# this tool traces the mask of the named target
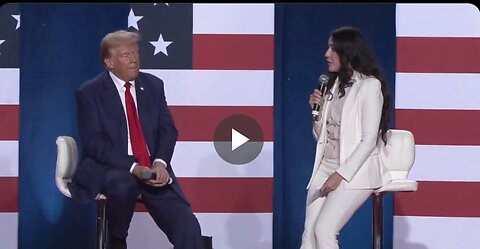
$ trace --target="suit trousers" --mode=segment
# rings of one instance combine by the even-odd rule
[[[321,164],[316,173],[307,194],[304,230],[302,237],[302,243],[300,249],[339,249],[337,237],[340,231],[357,210],[368,198],[372,194],[373,189],[344,189],[345,180],[343,180],[337,189],[331,192],[325,197],[320,197],[320,189],[328,178],[329,176],[333,174],[338,167],[337,163],[326,160],[322,160]]]
[[[164,232],[175,249],[204,249],[200,225],[189,204],[169,185],[162,187],[154,187],[144,184],[128,171],[116,169],[107,170],[103,189],[103,193],[107,196],[106,209],[106,215],[108,222],[108,230],[110,236],[123,240],[127,237],[129,228],[133,215],[138,196],[141,194],[143,203],[156,224]]]

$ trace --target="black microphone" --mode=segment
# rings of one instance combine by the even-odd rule
[[[142,179],[145,180],[156,179],[156,174],[152,174],[154,173],[148,170],[144,170],[146,171],[143,171],[142,175]]]
[[[157,175],[151,171],[150,170],[147,170],[143,171],[142,175],[142,179],[145,180],[151,180],[156,179]],[[173,180],[170,176],[168,183],[169,184],[170,184],[174,181]]]
[[[317,89],[320,91],[322,96],[324,96],[327,89],[327,83],[329,78],[327,75],[323,74],[319,76],[319,85]],[[312,120],[315,121],[316,121],[319,115],[320,109],[320,105],[316,104],[314,104],[312,110]]]

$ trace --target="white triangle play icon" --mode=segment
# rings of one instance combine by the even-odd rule
[[[240,133],[236,130],[232,128],[231,131],[232,132],[231,139],[232,142],[231,149],[233,151],[242,145],[250,140],[249,138]]]

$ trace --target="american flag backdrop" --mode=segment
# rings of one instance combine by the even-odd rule
[[[18,155],[19,125],[19,63],[18,59],[19,47],[20,13],[18,4],[7,4],[0,7],[0,78],[2,79],[0,85],[0,174],[0,248],[11,249],[17,249],[18,206],[18,169],[19,162]]]
[[[139,30],[142,36],[141,49],[142,71],[152,73],[164,81],[167,101],[179,132],[179,137],[171,163],[177,177],[199,220],[204,235],[213,236],[214,248],[272,248],[273,176],[273,80],[274,26],[274,4],[131,4],[128,20],[128,30]],[[214,130],[221,120],[232,114],[244,114],[256,119],[264,132],[265,142],[262,151],[254,161],[244,165],[232,165],[222,160],[216,153],[213,142]],[[128,240],[132,248],[158,248],[158,230],[149,215],[142,207],[138,207],[133,219]]]
[[[142,62],[141,70],[158,76],[164,81],[167,100],[179,131],[179,137],[171,163],[182,187],[201,224],[203,235],[212,236],[215,248],[270,248],[272,243],[273,181],[273,100],[274,4],[189,4],[149,3],[145,4],[131,4],[129,14],[125,17],[126,29],[139,31],[143,37],[140,45]],[[2,86],[0,93],[0,175],[0,189],[4,190],[0,198],[0,248],[10,249],[17,248],[18,198],[17,182],[18,176],[19,73],[18,54],[19,5],[8,4],[0,7],[0,55]],[[232,165],[224,161],[217,155],[213,143],[214,131],[219,121],[232,114],[244,114],[255,118],[263,129],[265,141],[262,151],[254,161],[244,165]],[[160,232],[143,206],[138,205],[131,226],[128,242],[131,248],[171,248],[165,236],[159,236]]]
[[[478,8],[470,4],[397,4],[396,10],[397,28],[397,58],[395,116],[397,128],[411,130],[415,136],[416,148],[416,160],[408,178],[419,180],[418,192],[397,194],[394,198],[394,229],[393,244],[394,249],[427,248],[435,249],[470,248],[479,248],[480,242],[480,203],[479,199],[480,189],[480,146],[479,114],[480,102],[480,16]]]
[[[203,235],[213,236],[214,249],[272,249],[273,181],[273,121],[275,4],[198,4],[146,3],[131,4],[124,29],[137,30],[142,34],[141,49],[142,71],[156,75],[164,81],[167,100],[179,131],[179,137],[172,161],[172,166],[200,222]],[[480,158],[478,125],[480,121],[479,109],[480,93],[480,12],[472,4],[396,4],[397,64],[395,99],[396,128],[412,130],[416,140],[416,161],[408,178],[419,180],[418,192],[394,194],[394,222],[393,249],[426,248],[430,249],[479,248],[480,206],[478,199],[480,175],[478,164]],[[7,4],[0,7],[0,171],[0,249],[17,249],[18,221],[18,158],[20,76],[18,55],[19,51],[20,11],[18,4]],[[255,160],[245,165],[232,165],[225,162],[216,154],[213,144],[213,136],[216,125],[229,114],[244,114],[255,118],[263,129],[265,141],[262,151]],[[169,246],[166,237],[161,234],[144,207],[138,206],[133,218],[128,244],[131,249],[154,249],[161,245]]]

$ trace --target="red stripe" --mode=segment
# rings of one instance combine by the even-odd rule
[[[184,193],[191,204],[194,212],[215,213],[268,213],[273,212],[273,178],[177,178]],[[18,212],[18,177],[0,177],[0,188],[3,193],[0,197],[0,212]],[[143,204],[137,204],[136,212],[145,212],[146,210]]]
[[[239,35],[235,34],[193,34],[193,69],[220,69],[243,70],[273,70],[274,66],[274,35],[247,35],[243,34]]]
[[[177,178],[183,191],[191,205],[194,212],[211,213],[268,213],[273,212],[273,178]],[[139,203],[136,208],[136,212],[146,212],[145,206]]]
[[[424,181],[419,183],[417,192],[394,193],[394,215],[403,216],[430,216],[453,217],[480,217],[480,198],[478,198],[480,191],[480,182],[448,182]]]
[[[480,122],[480,111],[476,110],[431,110],[409,109],[397,109],[395,112],[396,128],[410,130],[414,136],[416,144],[441,145],[480,145],[480,129],[478,129]]]
[[[17,105],[0,105],[0,140],[18,140],[19,136],[19,106]]]
[[[397,72],[428,73],[480,73],[480,38],[464,37],[397,37]]]
[[[263,132],[264,141],[273,141],[273,106],[268,106],[264,107],[260,106],[182,106],[172,106],[170,109],[174,118],[176,126],[179,132],[179,141],[213,141],[215,129],[220,122],[225,118],[231,115],[242,114],[250,117],[257,121]]]
[[[18,178],[16,177],[0,177],[0,191],[1,189],[2,193],[0,196],[0,212],[18,212]]]

